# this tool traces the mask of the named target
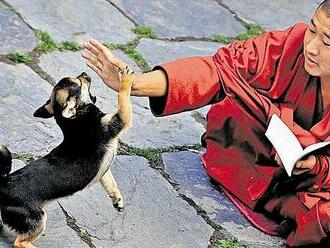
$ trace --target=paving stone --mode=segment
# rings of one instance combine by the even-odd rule
[[[190,145],[200,143],[200,137],[204,130],[203,125],[195,121],[191,113],[184,113],[167,117],[157,118],[152,115],[149,109],[147,98],[132,97],[134,117],[133,115],[133,128],[124,135],[122,141],[130,145],[137,147],[152,147],[156,148],[183,145]],[[48,54],[42,55],[40,59],[40,67],[56,80],[63,78],[61,77],[76,75],[84,71],[92,76],[92,80],[91,93],[97,96],[97,105],[102,111],[114,113],[117,109],[117,97],[115,93],[104,85],[95,73],[86,66],[79,52],[54,52]],[[115,51],[114,54],[130,64],[134,64],[134,62],[128,59],[121,52]],[[146,126],[148,129],[146,132]]]
[[[15,65],[9,65],[0,62],[0,72],[1,70],[0,85],[1,89],[0,94],[0,142],[6,145],[13,152],[31,152],[37,154],[43,154],[60,142],[61,138],[59,129],[55,124],[54,119],[37,119],[32,116],[34,111],[43,104],[49,97],[52,88],[49,83],[43,80],[34,72],[26,66],[21,64]]]
[[[221,34],[228,36],[235,36],[240,32],[245,32],[245,29],[241,23],[236,20],[230,12],[221,6],[216,1],[210,0],[201,0],[197,1],[191,0],[183,0],[179,1],[173,0],[156,1],[140,0],[138,5],[135,0],[113,0],[113,2],[137,23],[140,25],[145,25],[151,27],[159,37],[173,38],[176,37],[210,37]]]
[[[3,5],[0,5],[0,24],[1,22],[0,31],[0,54],[5,54],[16,51],[31,51],[35,47],[37,43],[37,39],[33,31],[11,10]]]
[[[66,217],[62,211],[58,203],[55,201],[50,204],[46,209],[48,218],[46,226],[46,230],[34,244],[38,247],[46,247],[53,248],[58,247],[81,248],[90,247],[81,240],[75,232],[66,223]],[[3,230],[0,235],[0,247],[5,248],[11,248],[14,241],[17,235],[7,227],[5,226]],[[13,168],[12,172],[25,166],[25,165],[22,161],[14,159],[13,162]]]
[[[76,194],[74,196],[60,201],[65,210],[76,219],[77,225],[82,227],[92,235],[94,244],[98,247],[104,247],[123,248],[130,247],[161,248],[165,247],[182,248],[188,247],[193,248],[207,247],[208,242],[214,231],[201,217],[197,215],[196,210],[190,206],[178,196],[174,189],[165,179],[148,166],[146,159],[134,156],[118,156],[113,168],[113,173],[123,194],[126,206],[123,213],[118,213],[112,206],[111,200],[107,197],[105,192],[99,184],[95,185]]]
[[[222,3],[226,5],[232,10],[239,16],[243,18],[256,23],[269,30],[274,29],[282,29],[287,28],[298,22],[305,22],[309,23],[312,16],[316,8],[323,0],[302,0],[296,1],[280,0],[276,1],[270,0],[238,0],[234,1],[230,0],[221,0]]]
[[[231,235],[238,239],[241,243],[250,247],[278,247],[284,244],[281,239],[266,235],[254,228],[224,194],[219,187],[212,183],[206,173],[200,161],[199,154],[186,151],[182,152],[172,153],[166,153],[162,154],[163,161],[165,165],[165,171],[173,181],[179,184],[180,192],[194,201],[199,206],[206,211],[211,220],[220,225]]]
[[[135,34],[130,30],[134,28],[134,24],[120,13],[119,11],[108,2],[103,0],[82,0],[78,2],[73,0],[51,0],[47,1],[33,0],[28,1],[22,0],[8,0],[7,2],[16,9],[17,9],[27,23],[28,23],[35,29],[46,31],[57,41],[74,40],[79,42],[87,39],[93,37],[105,42],[126,43],[134,39]]]
[[[178,42],[168,41],[164,41],[148,39],[142,38],[136,48],[136,49],[143,57],[151,68],[159,64],[181,58],[185,57],[194,56],[211,56],[215,54],[219,48],[223,46],[223,44],[215,42],[195,41],[186,41]]]

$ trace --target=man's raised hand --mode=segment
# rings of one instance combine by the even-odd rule
[[[86,63],[90,68],[96,72],[106,85],[118,92],[119,89],[120,79],[120,71],[124,69],[126,65],[123,61],[115,57],[108,48],[98,41],[94,39],[92,39],[84,43],[84,48],[88,51],[82,52],[82,57],[86,59]]]

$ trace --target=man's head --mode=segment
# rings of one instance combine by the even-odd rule
[[[326,0],[320,4],[311,20],[310,24],[305,34],[304,43],[305,67],[306,71],[310,74],[314,76],[325,77],[330,77],[330,0]]]

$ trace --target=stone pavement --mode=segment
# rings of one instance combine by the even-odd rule
[[[308,22],[315,8],[322,0],[280,0],[276,1],[266,0],[183,0],[179,1],[173,0],[80,0],[0,0],[0,142],[7,145],[17,158],[14,163],[16,169],[24,166],[28,159],[45,154],[59,143],[62,137],[59,129],[52,120],[41,120],[32,117],[32,113],[47,99],[55,82],[65,76],[72,76],[84,71],[92,76],[92,91],[98,98],[98,105],[103,111],[114,112],[116,108],[116,94],[104,85],[93,72],[84,65],[79,48],[59,48],[58,44],[54,49],[43,50],[38,46],[45,41],[39,31],[46,32],[56,44],[69,41],[81,42],[91,37],[112,44],[114,54],[133,66],[139,72],[148,70],[156,64],[186,56],[214,54],[218,48],[225,45],[215,41],[215,35],[231,38],[247,31],[248,24],[257,24],[266,30],[284,28],[300,21]],[[233,238],[246,247],[284,247],[283,240],[266,235],[251,226],[225,196],[217,186],[211,183],[204,171],[198,157],[202,150],[199,144],[201,135],[205,129],[205,117],[209,107],[167,117],[157,118],[150,113],[147,99],[133,98],[134,116],[133,128],[123,137],[120,153],[115,162],[113,173],[123,193],[126,205],[123,213],[116,212],[100,185],[95,185],[68,198],[56,201],[49,205],[47,230],[35,244],[39,247],[102,247],[189,248],[220,247],[217,240]],[[0,247],[9,247],[15,236],[6,228],[0,235]],[[23,55],[30,61],[20,64]],[[148,32],[143,34],[136,28],[141,27]]]

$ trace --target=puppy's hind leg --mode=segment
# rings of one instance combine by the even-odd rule
[[[43,215],[39,220],[35,229],[23,234],[20,234],[16,239],[13,246],[15,248],[37,248],[31,243],[34,241],[42,234],[45,229],[47,219],[47,215],[45,211]]]
[[[113,204],[116,209],[120,212],[123,211],[124,206],[123,199],[122,195],[118,188],[117,184],[110,170],[110,168],[103,176],[100,180],[100,181],[102,185],[106,191],[110,198],[112,198]]]

